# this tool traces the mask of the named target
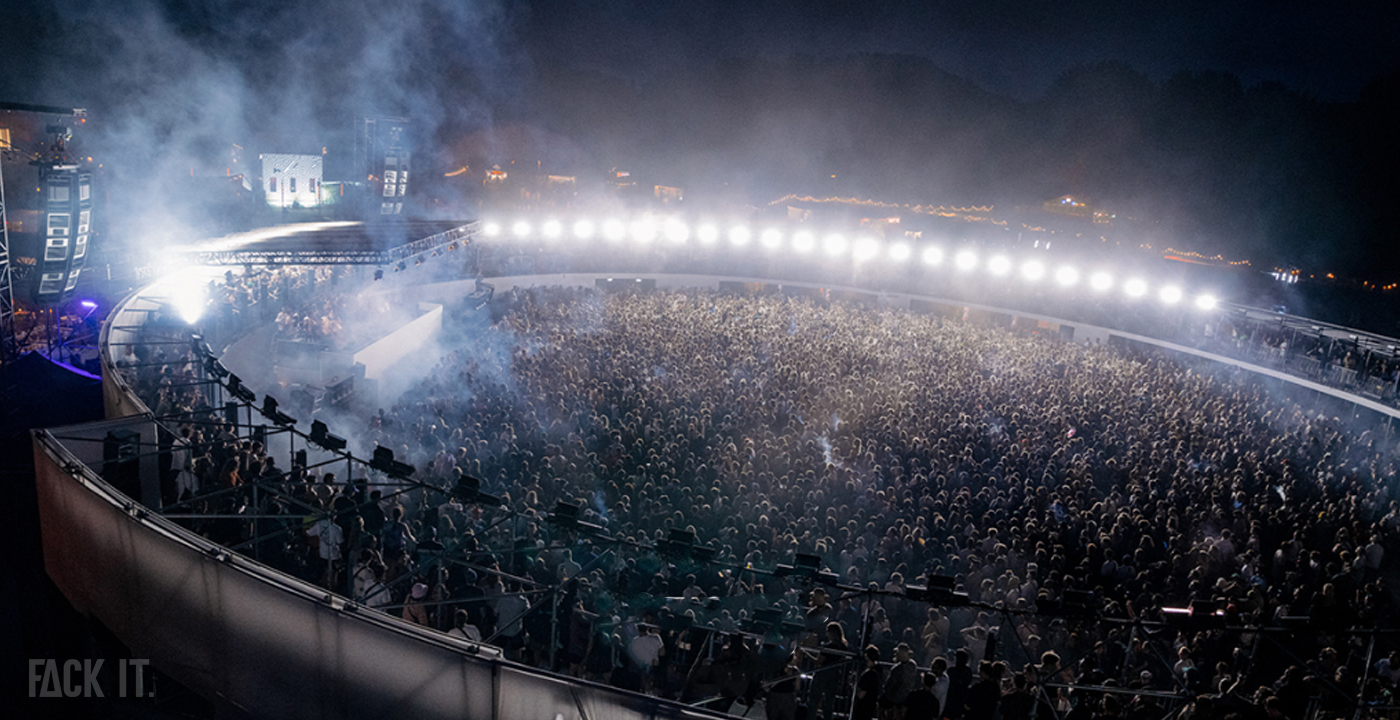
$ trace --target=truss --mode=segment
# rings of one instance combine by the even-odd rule
[[[353,249],[319,248],[263,250],[252,248],[191,253],[186,257],[196,265],[365,265],[388,266],[459,243],[464,245],[471,242],[480,232],[480,223],[473,222],[391,249]]]
[[[12,361],[17,353],[17,345],[14,333],[14,307],[10,249],[4,191],[3,168],[3,159],[0,159],[0,361]]]

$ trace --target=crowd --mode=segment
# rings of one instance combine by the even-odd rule
[[[1382,429],[1359,432],[1241,382],[1223,382],[1160,357],[1015,333],[898,310],[696,291],[622,296],[569,288],[497,293],[492,327],[466,339],[411,391],[371,417],[355,440],[392,448],[423,485],[373,486],[294,466],[286,473],[254,442],[240,441],[216,420],[184,426],[171,469],[177,493],[214,507],[287,515],[279,534],[246,522],[206,521],[197,528],[230,545],[249,540],[262,558],[416,622],[502,647],[513,660],[721,709],[764,696],[769,717],[791,719],[803,705],[816,715],[894,718],[1044,717],[1159,717],[1171,706],[1197,717],[1303,717],[1312,698],[1339,717],[1358,700],[1385,705],[1400,676],[1395,640],[1345,631],[1394,624],[1394,548],[1400,527],[1395,436]],[[1307,623],[1298,633],[1243,631],[1172,619],[1193,602],[1217,602],[1231,628]],[[914,600],[906,589],[944,582],[967,594],[967,604]],[[777,570],[800,556],[816,556],[829,581]],[[501,505],[451,493],[464,478],[478,478]],[[276,490],[257,496],[236,489],[254,477]],[[1058,685],[1107,686],[1097,692],[1067,692]],[[562,503],[580,508],[577,516],[552,512]]]

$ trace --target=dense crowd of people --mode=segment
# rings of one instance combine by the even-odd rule
[[[379,443],[417,468],[414,483],[369,484],[295,465],[284,472],[256,441],[241,440],[216,418],[185,424],[174,444],[170,493],[207,509],[288,516],[275,524],[214,520],[191,524],[222,543],[248,543],[262,559],[420,624],[502,647],[511,659],[718,709],[764,697],[769,717],[789,720],[803,707],[822,718],[1031,717],[1160,717],[1171,707],[1195,717],[1305,717],[1311,697],[1339,717],[1358,701],[1386,706],[1400,676],[1394,641],[1347,630],[1394,625],[1394,560],[1400,523],[1395,436],[1380,429],[1360,432],[1239,381],[1224,381],[1161,357],[990,328],[906,311],[774,296],[746,297],[699,291],[622,295],[558,288],[497,293],[489,330],[466,338],[418,385],[352,435],[367,448]],[[199,397],[162,390],[159,377],[139,387],[176,408],[198,409]],[[817,557],[823,577],[778,568],[800,563]],[[908,588],[955,586],[928,603]],[[1308,623],[1299,633],[1238,629],[1295,624]],[[472,478],[500,504],[460,490]],[[1165,611],[1195,604],[1207,619]],[[238,491],[258,478],[269,492]],[[1107,689],[1069,692],[1065,684]]]

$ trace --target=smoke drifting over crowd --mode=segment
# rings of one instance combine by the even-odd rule
[[[244,149],[243,169],[256,175],[258,152],[327,152],[330,172],[343,177],[348,170],[355,118],[364,114],[412,117],[420,137],[432,142],[441,126],[478,127],[490,124],[492,105],[507,91],[519,60],[511,56],[505,12],[495,3],[408,2],[388,4],[364,2],[181,2],[84,3],[59,0],[6,11],[7,49],[13,49],[0,82],[7,100],[86,106],[92,118],[76,139],[103,168],[110,199],[109,225],[122,235],[158,245],[200,238],[199,218],[184,217],[169,201],[192,176],[224,175],[235,144]]]

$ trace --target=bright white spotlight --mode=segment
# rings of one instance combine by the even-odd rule
[[[1174,304],[1180,301],[1183,296],[1182,290],[1176,286],[1165,286],[1159,292],[1159,298],[1163,303],[1170,304]]]
[[[615,218],[609,218],[603,223],[602,230],[603,236],[608,240],[614,242],[623,240],[626,236],[626,227],[622,220]]]
[[[763,231],[760,236],[760,242],[763,247],[768,250],[776,250],[782,245],[782,233],[776,229],[770,228]]]
[[[823,250],[828,256],[835,257],[842,255],[846,250],[848,245],[847,240],[841,235],[837,234],[833,234],[826,237],[823,243]]]
[[[1012,263],[1007,257],[999,255],[989,259],[987,264],[988,270],[991,274],[998,276],[1006,275],[1010,271]]]
[[[1090,278],[1090,286],[1096,291],[1105,291],[1111,288],[1113,284],[1113,279],[1109,273],[1100,271],[1093,274]]]
[[[1062,266],[1056,270],[1055,279],[1058,284],[1064,287],[1070,287],[1079,281],[1079,274],[1077,270],[1068,266]]]
[[[1198,309],[1205,310],[1212,310],[1217,306],[1218,302],[1214,296],[1209,294],[1200,294],[1195,301],[1195,305]]]
[[[737,225],[729,230],[729,239],[732,244],[736,246],[743,246],[747,245],[751,238],[751,233],[748,227],[744,225]]]
[[[1021,275],[1025,280],[1034,282],[1039,280],[1044,277],[1046,270],[1045,265],[1039,261],[1032,260],[1025,263],[1021,268]]]
[[[717,227],[712,224],[703,224],[696,229],[696,235],[700,242],[707,245],[713,244],[718,239],[719,233]]]
[[[976,254],[970,250],[964,250],[957,253],[954,258],[954,263],[958,270],[964,272],[968,272],[976,268],[978,261]]]
[[[529,223],[523,220],[514,223],[512,227],[512,233],[517,237],[524,237],[529,235],[532,229]]]
[[[541,231],[544,236],[549,239],[555,239],[561,236],[563,229],[562,224],[557,220],[552,219],[547,221],[541,226]]]
[[[167,280],[170,284],[169,297],[176,311],[185,322],[192,325],[199,321],[203,314],[207,303],[207,287],[192,276],[187,270],[170,276]]]
[[[879,253],[880,248],[879,244],[875,239],[867,237],[861,237],[856,240],[853,246],[853,258],[859,262],[868,260],[876,257]]]
[[[690,236],[690,229],[684,222],[677,218],[670,218],[664,223],[663,233],[668,241],[679,244],[687,242]]]
[[[580,239],[591,239],[595,233],[595,227],[593,221],[586,219],[581,219],[574,223],[573,228],[574,235]]]
[[[1146,294],[1147,290],[1147,286],[1146,282],[1140,279],[1135,278],[1129,280],[1124,283],[1124,292],[1131,297],[1140,297]]]
[[[642,218],[632,222],[630,229],[631,236],[635,241],[643,243],[649,243],[656,239],[657,235],[657,227],[655,222],[649,218]]]
[[[897,242],[889,247],[888,253],[891,260],[901,263],[905,262],[912,255],[912,250],[908,244],[903,242]]]
[[[925,265],[934,266],[941,264],[944,258],[944,254],[941,248],[931,246],[925,248],[921,254],[921,258]]]
[[[500,235],[502,231],[502,228],[500,224],[496,222],[487,222],[483,227],[484,234],[489,237],[496,237]]]
[[[796,252],[804,254],[811,252],[816,246],[816,238],[810,231],[802,230],[793,234],[792,239],[792,247]]]

